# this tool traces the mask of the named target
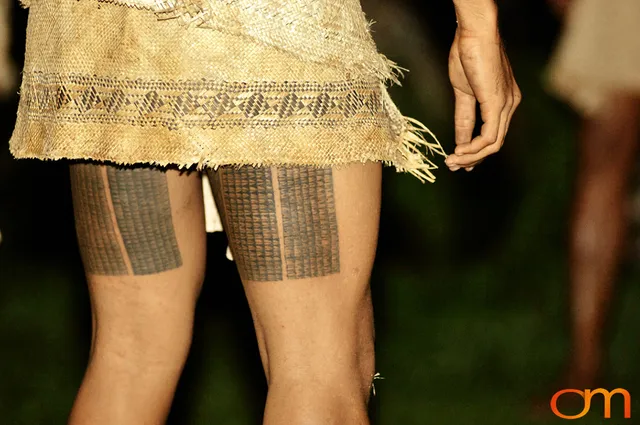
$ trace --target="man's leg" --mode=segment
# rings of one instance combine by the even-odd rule
[[[637,99],[624,95],[612,97],[609,107],[598,116],[584,123],[579,143],[579,168],[570,237],[571,322],[572,334],[568,384],[576,388],[592,388],[599,376],[603,355],[603,332],[615,280],[625,244],[627,224],[628,184],[636,163],[640,114],[640,105]]]
[[[379,164],[358,164],[334,169],[306,167],[276,168],[223,168],[210,174],[216,198],[251,308],[269,389],[264,421],[265,425],[368,425],[367,407],[372,379],[375,371],[373,314],[369,281],[377,244],[380,202],[381,168]]]
[[[93,319],[93,341],[88,367],[70,418],[70,425],[159,425],[164,423],[190,346],[195,305],[203,279],[205,260],[205,236],[200,175],[146,168],[126,169],[100,165],[80,164],[71,166],[71,175],[77,234],[90,290]]]

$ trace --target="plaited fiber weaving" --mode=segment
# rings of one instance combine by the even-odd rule
[[[433,164],[426,155],[431,151],[445,155],[437,141],[429,142],[422,135],[429,132],[421,123],[402,116],[387,93],[387,83],[395,80],[395,65],[377,52],[358,1],[263,0],[247,1],[210,0],[200,4],[177,4],[111,3],[94,0],[34,0],[30,6],[26,54],[18,118],[10,149],[17,158],[63,159],[88,159],[126,164],[174,165],[201,169],[226,165],[304,165],[323,166],[372,161],[384,162],[426,181],[433,181]]]

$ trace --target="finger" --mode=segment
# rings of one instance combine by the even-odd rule
[[[500,147],[502,147],[504,143],[508,129],[509,123],[509,118],[511,111],[513,102],[514,101],[510,99],[505,106],[501,115],[500,131],[496,140]]]
[[[512,96],[510,101],[505,109],[504,125],[498,140],[497,142],[502,146],[503,146],[509,131],[511,121],[516,109],[520,103],[521,99],[521,95],[518,86],[513,79],[513,85]]]
[[[502,45],[501,50],[502,75],[503,83],[498,85],[498,92],[494,98],[489,102],[481,103],[481,112],[483,123],[480,136],[473,140],[471,144],[456,148],[455,153],[459,155],[476,153],[497,141],[501,143],[502,138],[504,138],[505,122],[508,116],[508,112],[511,108],[512,94],[507,81],[512,81],[515,83],[510,65]]]
[[[465,168],[467,171],[471,171],[476,167],[484,162],[484,158],[480,160],[473,163],[467,165]]]
[[[454,154],[448,156],[445,161],[446,165],[453,171],[456,171],[461,168],[465,168],[465,169],[474,167],[482,162],[484,158],[479,159],[475,161],[469,158],[475,158],[480,152],[475,153],[466,154],[462,155]]]
[[[519,87],[516,81],[514,75],[513,70],[506,55],[506,53],[503,57],[504,66],[508,71],[509,77],[511,82],[510,86],[511,88],[511,92],[510,107],[508,113],[504,138],[507,136],[511,121],[516,109],[517,109],[520,104],[522,99],[522,95]]]
[[[522,95],[520,90],[517,84],[514,79],[514,100],[509,114],[508,121],[508,127],[509,129],[512,118],[522,101]]]
[[[489,104],[481,105],[481,112],[483,123],[481,130],[481,134],[475,138],[470,143],[457,146],[455,150],[456,155],[474,154],[479,152],[492,144],[497,140],[500,129],[502,112],[505,105],[502,97],[498,97]]]
[[[479,165],[485,160],[481,158],[481,160],[471,163],[463,165],[453,164],[449,166],[450,170],[452,171],[456,171],[462,169],[469,172]]]
[[[457,171],[461,169],[465,170],[466,172],[470,172],[474,170],[475,168],[476,167],[484,161],[481,160],[469,166],[467,166],[463,168],[457,165],[450,167],[450,171],[454,171],[453,172]]]
[[[472,138],[476,120],[476,98],[472,95],[467,94],[460,90],[455,89],[455,114],[454,118],[455,132],[455,139],[456,145],[466,144],[470,143]]]
[[[516,109],[520,105],[522,98],[520,90],[514,79],[513,84],[512,99],[507,104],[503,112],[501,119],[501,128],[500,133],[495,143],[477,153],[462,155],[454,155],[450,156],[450,167],[458,169],[463,168],[467,171],[471,171],[488,156],[498,152],[504,143],[510,127],[511,121]]]
[[[456,154],[451,159],[451,163],[455,165],[455,166],[467,168],[473,167],[488,156],[499,151],[503,144],[507,133],[510,120],[509,119],[512,109],[513,101],[508,101],[500,115],[500,126],[498,134],[494,143],[488,145],[479,151],[461,155]],[[485,156],[477,156],[482,154]]]
[[[463,168],[474,167],[480,162],[490,155],[497,153],[499,151],[500,147],[498,143],[494,143],[484,148],[479,152],[470,154],[458,155],[455,156],[455,162],[452,162],[449,166],[451,169],[456,168]]]
[[[465,168],[464,166],[465,171],[467,171],[469,172],[479,165],[483,163],[484,159],[480,160],[471,164],[468,164]]]

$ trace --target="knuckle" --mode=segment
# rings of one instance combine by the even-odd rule
[[[516,89],[514,93],[514,100],[516,105],[519,105],[521,102],[523,98],[522,93],[518,87],[516,87]]]

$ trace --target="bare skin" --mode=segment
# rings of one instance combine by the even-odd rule
[[[368,424],[367,409],[371,383],[375,372],[373,318],[369,280],[376,249],[380,204],[381,168],[379,164],[357,165],[334,169],[294,168],[241,169],[225,168],[210,174],[217,203],[223,216],[233,255],[237,262],[253,317],[269,389],[264,421],[265,425],[292,424]],[[258,188],[247,195],[247,186]],[[252,236],[259,227],[260,238]]]
[[[269,386],[264,425],[368,425],[367,409],[375,367],[373,315],[369,282],[377,244],[380,204],[381,164],[366,163],[323,169],[304,167],[224,167],[208,173],[252,313],[263,365]],[[72,185],[79,243],[89,284],[94,320],[94,336],[89,365],[69,421],[70,425],[163,425],[190,345],[194,309],[204,274],[205,235],[200,182],[198,175],[152,169],[122,170],[102,165],[82,164],[72,165]],[[456,8],[460,25],[451,53],[451,79],[456,95],[456,152],[446,160],[450,169],[471,168],[501,147],[512,115],[521,98],[500,41],[493,0],[456,0]],[[481,135],[472,139],[476,102],[480,103],[484,125]]]
[[[102,165],[79,164],[71,167],[72,188],[78,237],[90,291],[93,320],[93,339],[88,368],[71,414],[69,425],[134,424],[163,424],[190,346],[194,311],[204,274],[205,250],[205,234],[200,175],[150,169],[124,170]]]
[[[447,158],[446,163],[453,172],[461,168],[470,171],[486,157],[499,151],[503,145],[513,114],[521,102],[522,96],[514,77],[510,64],[503,47],[497,24],[497,7],[493,0],[454,0],[458,21],[458,27],[449,57],[449,73],[456,100],[455,111],[456,148],[455,153]],[[482,124],[481,134],[473,138],[473,131],[477,120],[476,109],[477,104],[480,108]]]
[[[381,179],[381,164],[358,164],[337,169],[293,168],[223,168],[211,174],[214,190],[250,304],[269,388],[264,424],[367,424],[367,405],[375,367],[373,344],[373,318],[369,280],[377,243]],[[199,176],[151,169],[121,170],[106,166],[82,164],[72,166],[72,183],[79,243],[89,283],[94,319],[94,338],[89,365],[69,422],[73,424],[164,424],[189,347],[194,309],[204,272],[205,236]]]

